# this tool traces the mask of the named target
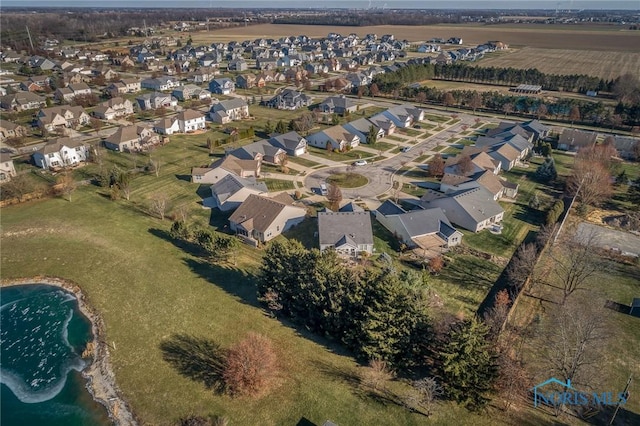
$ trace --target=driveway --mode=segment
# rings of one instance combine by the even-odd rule
[[[596,244],[606,249],[620,250],[624,254],[636,256],[640,256],[640,237],[628,232],[620,231],[589,223],[583,222],[578,225],[576,238],[588,240],[591,235],[595,235]]]

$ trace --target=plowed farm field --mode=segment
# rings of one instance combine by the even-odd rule
[[[640,77],[640,46],[637,52],[576,50],[562,49],[546,49],[526,47],[508,52],[503,52],[494,56],[490,56],[477,62],[478,66],[512,67],[519,69],[536,68],[544,73],[565,75],[570,74],[585,74],[602,78],[606,80],[613,79],[625,73],[630,73]]]

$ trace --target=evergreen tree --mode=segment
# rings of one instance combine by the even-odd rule
[[[288,129],[288,128],[287,124],[283,123],[285,122],[281,120],[277,123],[275,130],[276,133],[282,134],[287,133]]]
[[[557,172],[555,167],[555,163],[552,157],[547,157],[543,163],[538,167],[535,173],[535,177],[538,181],[546,183],[553,181],[557,178]]]
[[[473,409],[482,408],[489,400],[485,394],[491,390],[497,375],[496,357],[488,337],[489,329],[486,324],[475,318],[471,318],[454,325],[447,335],[447,339],[439,353],[441,375],[446,394],[457,402],[462,403]]]
[[[366,138],[367,138],[367,142],[369,145],[374,146],[377,141],[377,137],[378,133],[376,129],[372,124],[369,128]]]
[[[266,134],[268,135],[274,132],[274,128],[270,120],[268,120],[265,125],[265,127],[264,129]]]

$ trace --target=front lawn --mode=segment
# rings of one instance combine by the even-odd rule
[[[295,189],[294,181],[277,179],[266,178],[258,180],[263,181],[267,187],[270,192],[283,191],[291,190]]]

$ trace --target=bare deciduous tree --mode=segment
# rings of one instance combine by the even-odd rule
[[[444,175],[445,162],[441,154],[437,153],[431,158],[428,163],[428,172],[430,176],[434,177],[438,177]]]
[[[457,164],[457,168],[460,174],[465,175],[472,172],[474,168],[474,165],[472,161],[470,156],[465,154],[466,155],[461,155],[459,160]]]
[[[546,330],[545,341],[546,355],[543,359],[550,374],[566,382],[568,379],[573,383],[585,385],[592,385],[595,372],[598,368],[593,368],[600,360],[601,350],[606,343],[605,339],[607,335],[603,320],[607,314],[604,310],[604,300],[593,300],[593,294],[586,298],[575,299],[561,308],[553,310],[548,318],[548,327],[543,328]]]
[[[537,261],[537,246],[533,243],[521,245],[518,249],[507,267],[507,275],[510,285],[519,289],[524,285],[526,280],[532,273]]]
[[[370,361],[368,366],[361,372],[361,383],[366,386],[371,388],[376,391],[385,385],[388,381],[392,380],[394,376],[394,372],[390,369],[388,364],[384,361],[379,359],[375,359]]]
[[[164,220],[168,206],[168,199],[166,194],[160,192],[152,195],[150,199],[150,209],[151,213],[158,216],[162,220]]]
[[[331,210],[336,211],[339,209],[339,205],[343,198],[340,188],[336,184],[330,183],[327,194],[327,199],[330,203]]]
[[[70,172],[67,171],[58,177],[57,182],[55,187],[57,191],[61,194],[66,197],[69,202],[71,202],[73,192],[77,189],[77,184],[74,179]]]
[[[569,297],[576,291],[584,288],[595,275],[603,269],[604,265],[597,254],[596,251],[598,244],[598,234],[594,232],[584,232],[579,235],[574,234],[573,236],[562,238],[553,248],[551,252],[552,264],[551,274],[556,277],[563,294],[562,296],[561,305],[565,305]]]
[[[230,393],[234,395],[255,395],[263,391],[274,377],[277,369],[276,364],[277,358],[271,340],[261,334],[253,333],[249,333],[245,338],[230,348],[227,355],[223,376],[226,385]]]

